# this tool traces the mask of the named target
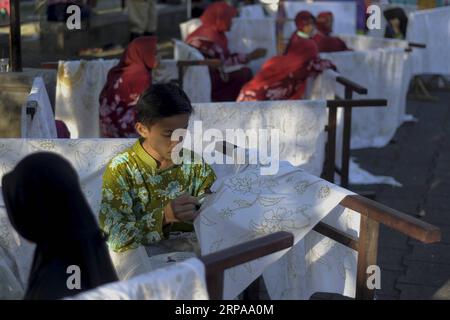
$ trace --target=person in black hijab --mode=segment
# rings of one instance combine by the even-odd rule
[[[29,277],[28,286],[24,299],[28,300],[33,299],[59,299],[80,293],[104,284],[118,280],[107,249],[103,235],[100,230],[93,214],[82,192],[77,173],[68,161],[55,153],[39,152],[28,156],[21,160],[13,170],[2,178],[2,186],[4,201],[11,224],[22,237],[36,244],[33,262]],[[80,288],[74,288],[70,284],[77,284],[69,279],[75,273],[68,266],[78,266],[80,271]]]
[[[384,11],[384,15],[387,22],[385,33],[385,38],[389,38],[406,39],[406,33],[407,29],[408,19],[403,9],[398,7],[394,7],[396,8],[391,8]]]

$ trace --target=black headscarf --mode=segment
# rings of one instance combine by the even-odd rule
[[[405,38],[407,30],[408,18],[403,9],[398,7],[394,7],[396,8],[391,8],[384,11],[384,16],[387,21],[388,21],[388,25],[385,32],[385,38],[393,38],[395,37],[394,32],[391,26],[390,25],[389,21],[395,18],[399,18],[400,24],[399,28],[402,34],[402,37]]]
[[[106,246],[105,241],[92,212],[82,192],[77,173],[68,161],[55,153],[39,152],[28,156],[21,160],[14,169],[3,177],[2,182],[3,195],[10,222],[21,236],[37,245],[31,270],[25,299],[58,299],[88,290],[109,282],[118,281]],[[72,265],[80,267],[81,283],[81,289],[68,289],[67,281],[74,271],[67,273],[67,268]]]

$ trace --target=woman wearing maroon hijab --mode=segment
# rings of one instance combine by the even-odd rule
[[[110,70],[107,77],[107,81],[100,95],[100,122],[101,136],[110,138],[131,137],[138,137],[134,127],[135,123],[135,106],[140,96],[152,84],[152,69],[156,67],[157,63],[156,53],[157,49],[157,38],[153,37],[140,37],[132,41],[128,46],[121,58],[119,64]]]
[[[317,33],[313,36],[313,40],[316,42],[320,52],[330,52],[345,51],[349,50],[344,42],[340,38],[336,37],[330,35],[332,31],[333,21],[333,14],[330,12],[322,12],[317,16],[316,25]]]
[[[227,38],[225,32],[231,30],[232,20],[237,14],[237,10],[233,7],[224,2],[217,2],[210,5],[205,11],[200,18],[202,25],[189,35],[186,40],[186,43],[194,47],[200,51],[206,59],[220,59],[224,67],[229,67],[247,63],[252,60],[265,56],[265,49],[257,49],[250,54],[236,53],[233,54],[229,52]],[[252,73],[250,69],[246,67],[242,67],[237,71],[226,73],[217,69],[210,68],[210,73],[212,85],[212,101],[235,101],[243,84],[244,84],[252,78]]]
[[[318,51],[316,43],[307,37],[313,30],[313,17],[309,12],[303,11],[296,16],[296,23],[299,28],[301,33],[294,33],[291,39],[284,55],[276,56],[268,60],[262,67],[260,72],[249,82],[243,87],[237,101],[287,100],[302,99],[305,91],[307,79],[316,75],[326,69],[331,68],[335,69],[334,65],[329,61],[320,59],[318,55]]]
[[[300,11],[295,18],[295,22],[297,29],[292,35],[286,48],[285,53],[290,53],[293,51],[303,51],[303,47],[307,46],[311,46],[311,43],[314,42],[311,38],[314,31],[314,16],[308,11]]]

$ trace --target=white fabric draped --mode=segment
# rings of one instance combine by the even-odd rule
[[[98,59],[89,61],[82,60],[76,61],[60,61],[58,70],[55,106],[55,110],[56,118],[65,122],[71,134],[71,138],[94,138],[100,136],[99,121],[99,95],[106,81],[108,71],[119,62],[115,59],[109,60]]]
[[[185,41],[188,35],[193,32],[200,26],[201,26],[201,22],[199,18],[194,18],[182,23],[178,26],[180,27],[181,38],[184,42]]]
[[[108,71],[120,61],[117,59],[110,59],[108,60],[98,59],[87,61],[82,60],[66,61],[60,61],[58,69],[57,84],[55,107],[56,118],[65,122],[73,139],[82,138],[96,138],[100,137],[99,125],[99,97],[102,89],[106,82]],[[210,101],[210,93],[211,87],[209,75],[207,67],[194,67],[200,69],[188,68],[184,77],[184,89],[193,102],[206,102]],[[165,83],[178,79],[178,70],[175,60],[161,60],[158,67],[152,71],[153,79],[153,83]],[[186,53],[179,53],[181,51],[177,51],[182,60],[198,60],[198,54]],[[28,136],[35,138],[53,138],[49,136]]]
[[[446,75],[450,75],[450,7],[442,7],[433,9],[418,11],[410,13],[408,23],[407,40],[412,42],[423,43],[427,45],[426,49],[418,49],[413,51],[412,58],[413,75],[418,74],[429,73]]]
[[[178,74],[177,61],[174,59],[163,59],[159,61],[157,68],[153,69],[152,72],[152,82],[155,83],[168,83],[175,80],[178,80]]]
[[[353,112],[351,146],[354,149],[370,147],[383,147],[391,140],[397,129],[403,122],[405,118],[405,110],[407,85],[405,85],[407,74],[406,70],[408,57],[403,48],[387,48],[363,51],[340,52],[321,54],[322,57],[332,60],[341,75],[367,88],[369,93],[361,97],[356,93],[353,98],[372,98],[387,99],[388,103],[387,107],[356,108]],[[343,96],[342,92],[338,91],[339,96]]]
[[[104,285],[92,290],[77,295],[73,297],[67,298],[67,300],[205,300],[209,299],[206,287],[205,270],[203,263],[195,257],[173,265],[140,275],[125,281],[116,282]]]
[[[249,53],[258,48],[263,48],[267,50],[267,53],[265,57],[252,61],[248,65],[252,70],[254,74],[258,72],[265,61],[277,54],[275,20],[271,18],[251,19],[241,18],[234,18],[231,30],[227,34],[229,48],[230,52]]]
[[[382,38],[370,36],[359,35],[339,34],[335,35],[344,41],[348,47],[356,51],[360,51],[376,49],[391,48],[401,48],[406,49],[409,45],[408,41],[404,40]]]
[[[273,101],[255,102],[195,104],[193,113],[190,120],[189,130],[193,135],[194,122],[200,120],[203,130],[215,129],[221,132],[226,139],[226,129],[238,129],[242,130],[257,129],[277,129],[279,133],[279,161],[288,161],[296,166],[300,166],[312,174],[320,176],[324,160],[325,134],[324,129],[327,121],[326,101]],[[193,136],[194,144],[203,146],[206,142],[201,141],[202,136]],[[216,171],[221,172],[224,166],[212,166]],[[229,142],[243,146],[236,142],[225,139]],[[269,154],[272,154],[269,147]]]
[[[214,194],[207,198],[202,207],[200,216],[194,223],[203,255],[214,252],[278,231],[287,231],[293,233],[295,238],[293,247],[230,269],[225,272],[224,290],[224,299],[233,299],[252,282],[265,271],[264,278],[271,299],[308,299],[311,294],[320,290],[354,296],[355,288],[356,260],[355,252],[311,231],[314,226],[330,214],[336,208],[328,220],[336,227],[355,234],[359,229],[359,215],[353,212],[344,211],[337,206],[345,196],[352,193],[291,165],[287,162],[283,162],[277,175],[273,176],[260,175],[260,166],[249,166],[233,175],[217,180],[211,188]]]
[[[184,69],[183,82],[183,89],[193,103],[203,103],[211,101],[211,80],[208,67],[206,66],[192,66]],[[175,40],[174,45],[174,54],[175,60],[192,60],[196,61],[204,59],[203,55],[196,49],[188,45],[181,41]]]
[[[57,134],[54,115],[44,81],[42,77],[36,77],[33,81],[32,87],[30,93],[27,98],[26,103],[22,106],[21,121],[21,134],[22,138],[57,138]],[[35,111],[33,117],[27,114],[27,107],[32,107]]]
[[[243,18],[254,19],[260,19],[265,17],[265,13],[262,5],[258,4],[255,4],[251,5],[245,5],[239,8],[239,17]]]

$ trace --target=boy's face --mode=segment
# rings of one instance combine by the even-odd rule
[[[160,158],[159,160],[171,160],[171,155],[172,149],[181,141],[172,141],[171,138],[173,132],[178,129],[187,129],[189,121],[190,114],[181,114],[161,119],[150,125],[145,125],[139,122],[136,125],[137,132],[145,139],[144,143],[151,147],[151,148]]]
[[[302,32],[307,33],[305,34],[311,35],[314,30],[315,26],[314,28],[314,22],[311,18],[308,23],[304,26]]]

